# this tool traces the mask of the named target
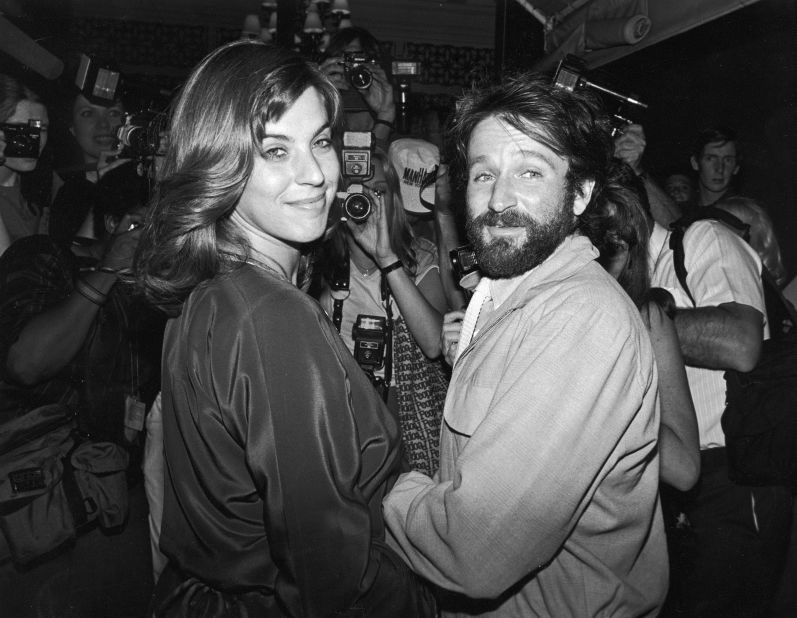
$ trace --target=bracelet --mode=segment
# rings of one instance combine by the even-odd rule
[[[80,273],[89,272],[99,272],[107,274],[111,274],[115,276],[119,275],[121,271],[107,266],[92,266],[88,267],[84,267],[80,269]]]
[[[389,128],[391,132],[395,130],[395,128],[394,123],[391,122],[386,120],[377,118],[374,122],[374,128],[377,124],[381,124]]]
[[[388,275],[391,272],[398,269],[403,267],[401,260],[396,260],[396,261],[380,269],[381,274],[384,276]]]
[[[78,278],[75,283],[75,291],[89,301],[98,306],[104,305],[107,300],[107,295],[102,293],[82,279]]]

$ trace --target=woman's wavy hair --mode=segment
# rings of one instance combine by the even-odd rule
[[[414,236],[402,203],[398,173],[385,152],[380,149],[376,149],[372,154],[372,162],[383,170],[388,188],[393,197],[393,206],[388,223],[389,227],[391,247],[405,266],[414,273],[417,266],[417,257],[413,244]],[[348,260],[347,233],[345,226],[339,225],[335,230],[319,252],[316,264],[321,274],[329,281],[337,268]]]
[[[137,253],[135,267],[137,277],[149,300],[171,315],[178,314],[183,301],[199,283],[235,268],[248,258],[250,245],[230,220],[250,176],[269,122],[277,121],[308,88],[315,88],[322,98],[333,134],[340,133],[342,109],[337,90],[318,69],[294,53],[253,41],[235,41],[213,51],[194,69],[180,92],[171,112],[168,150],[150,205],[150,211]]]
[[[450,153],[454,163],[454,177],[461,189],[467,183],[467,151],[473,131],[481,121],[494,116],[550,148],[558,155],[569,161],[566,179],[568,192],[574,194],[585,180],[595,180],[593,195],[600,190],[605,180],[605,171],[612,157],[613,147],[609,122],[598,98],[587,91],[570,91],[553,85],[549,76],[537,73],[525,73],[505,78],[500,84],[476,88],[459,100],[449,135]]]
[[[619,251],[628,251],[628,262],[617,280],[638,307],[646,300],[650,285],[648,266],[648,244],[653,222],[647,193],[643,182],[625,162],[614,159],[608,167],[606,181],[601,190],[593,199],[593,207],[580,216],[579,231],[587,236],[600,253],[598,261],[605,267]]]
[[[778,287],[784,286],[788,280],[788,274],[782,259],[781,251],[772,220],[763,205],[751,198],[740,196],[733,196],[720,199],[715,205],[716,207],[725,210],[750,226],[750,233],[749,244],[758,254],[763,264],[775,280]]]

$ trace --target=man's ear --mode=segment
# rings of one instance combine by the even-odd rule
[[[74,136],[72,137],[76,137],[75,132],[74,126],[70,126],[69,128],[69,132]]]
[[[737,175],[737,174],[740,170],[740,166],[737,164],[734,169],[732,173],[733,176]]]
[[[573,204],[573,213],[577,216],[582,214],[585,210],[590,201],[595,184],[595,179],[589,179],[582,182],[581,186],[576,191]]]
[[[694,171],[698,172],[699,170],[699,166],[697,161],[695,157],[691,155],[690,160],[691,166]]]

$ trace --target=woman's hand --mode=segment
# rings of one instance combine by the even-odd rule
[[[446,313],[443,317],[443,323],[441,333],[441,349],[447,363],[451,366],[453,366],[456,356],[463,321],[465,314],[465,310],[458,310]]]
[[[364,186],[363,190],[373,203],[373,211],[364,223],[357,223],[350,220],[346,223],[353,238],[363,251],[381,268],[394,262],[398,259],[391,245],[387,209],[384,202],[384,196]]]

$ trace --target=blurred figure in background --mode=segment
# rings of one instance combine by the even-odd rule
[[[96,206],[98,195],[96,184],[103,175],[129,161],[129,158],[120,158],[121,150],[116,133],[125,120],[125,107],[121,97],[121,85],[115,91],[99,95],[95,94],[91,83],[80,89],[74,87],[69,105],[69,148],[75,152],[57,171],[53,181],[54,197],[52,208],[50,233],[56,238],[69,240],[73,237],[92,238],[92,212]],[[63,159],[67,153],[60,153]]]
[[[32,198],[34,194],[23,180],[27,176],[36,169],[39,157],[47,142],[49,123],[48,111],[38,95],[17,79],[0,73],[0,123],[14,126],[5,130],[0,129],[0,255],[17,239],[46,231],[41,228],[43,211],[47,205]],[[31,121],[40,125],[38,129],[31,132]],[[18,151],[21,145],[24,151]]]

